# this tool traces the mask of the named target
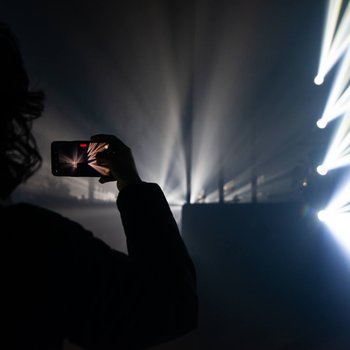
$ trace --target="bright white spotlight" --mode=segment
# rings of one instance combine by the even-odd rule
[[[321,129],[324,129],[327,125],[328,124],[326,120],[324,119],[326,118],[321,118],[317,121],[316,125]]]
[[[326,210],[321,210],[319,218],[323,223],[327,225],[333,235],[346,250],[350,254],[350,235],[349,224],[350,214],[349,209],[345,209],[333,210],[327,208]]]
[[[321,164],[323,165],[319,165],[316,170],[317,170],[318,173],[323,176],[327,174],[328,173],[328,169],[325,165]]]
[[[323,222],[326,222],[327,220],[327,212],[326,210],[322,210],[320,211],[319,211],[317,215],[319,220]]]
[[[317,215],[319,220],[323,222],[327,221],[326,220],[326,211],[324,210],[320,210],[322,211],[319,211]]]
[[[350,225],[349,227],[350,219],[350,179],[348,179],[347,182],[340,186],[337,192],[330,201],[326,208],[318,213],[318,218],[326,224],[332,234],[338,241],[345,250],[350,254]]]
[[[318,75],[314,78],[314,82],[316,85],[320,85],[323,84],[324,80],[324,77],[320,75]]]

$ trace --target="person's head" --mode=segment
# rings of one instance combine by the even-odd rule
[[[31,131],[32,127],[32,121],[37,118],[42,114],[44,106],[44,93],[41,91],[31,91],[29,85],[29,80],[23,62],[17,38],[7,24],[0,21],[0,165],[0,198],[5,199],[13,192],[18,185],[26,181],[41,165],[42,159]]]

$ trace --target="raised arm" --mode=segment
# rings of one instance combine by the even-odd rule
[[[130,332],[135,334],[135,346],[147,346],[157,344],[183,335],[197,327],[198,305],[196,290],[196,274],[194,265],[184,243],[168,203],[159,185],[142,181],[138,173],[131,150],[120,140],[114,136],[108,135],[94,135],[91,140],[97,142],[105,142],[109,143],[109,148],[98,156],[98,163],[107,165],[111,171],[110,176],[104,176],[100,178],[100,182],[116,181],[119,192],[117,202],[126,236],[128,251],[128,260],[130,271],[126,279],[128,293],[125,312],[126,322],[132,325],[129,330],[124,328],[124,332]]]

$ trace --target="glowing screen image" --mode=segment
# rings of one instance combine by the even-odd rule
[[[109,144],[103,143],[95,143],[87,141],[54,141],[51,146],[52,166],[52,173],[56,176],[66,176],[91,177],[105,175],[109,175],[109,168],[96,164],[96,154],[107,149]]]

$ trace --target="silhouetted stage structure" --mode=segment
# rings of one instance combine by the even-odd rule
[[[289,203],[187,204],[183,207],[182,220],[182,230],[184,239],[194,259],[197,268],[200,303],[200,322],[198,331],[185,340],[182,349],[235,349],[239,350],[282,349],[333,350],[350,348],[350,260],[346,253],[324,225],[316,217],[312,209],[304,203]]]

